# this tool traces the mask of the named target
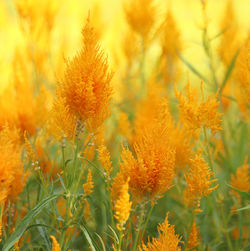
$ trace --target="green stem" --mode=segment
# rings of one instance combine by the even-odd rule
[[[122,243],[123,235],[122,229],[119,233],[119,242],[118,251],[122,251],[121,250]]]
[[[136,251],[136,249],[138,245],[139,236],[140,232],[144,217],[144,205],[141,209],[139,220],[138,224],[138,228],[136,232],[135,242],[134,240],[134,242],[132,251]]]
[[[143,237],[148,224],[150,218],[154,207],[155,205],[155,201],[152,206],[151,204],[151,207],[146,219],[146,221],[143,228],[140,240],[141,242],[143,239]]]

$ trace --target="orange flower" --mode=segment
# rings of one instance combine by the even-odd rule
[[[57,94],[58,98],[64,98],[66,106],[68,106],[70,113],[74,114],[78,119],[82,123],[86,122],[88,130],[94,131],[103,124],[104,120],[109,116],[109,111],[112,91],[110,83],[113,74],[108,71],[107,57],[106,59],[103,52],[100,48],[95,31],[94,30],[90,23],[89,17],[85,26],[82,31],[83,41],[84,46],[81,50],[72,60],[68,61],[66,71],[64,77],[58,85]]]
[[[172,146],[169,145],[169,126],[168,122],[170,119],[168,110],[166,104],[166,99],[158,100],[158,104],[154,106],[155,110],[147,116],[143,117],[147,111],[147,107],[144,107],[146,110],[140,109],[135,122],[135,135],[133,143],[134,157],[131,151],[127,148],[123,148],[121,156],[120,168],[125,180],[129,177],[130,179],[129,186],[132,194],[135,200],[151,199],[162,194],[170,189],[173,178],[175,174],[174,170],[175,160],[175,152]]]
[[[7,124],[0,133],[0,175],[1,179],[0,186],[0,193],[5,195],[3,197],[1,196],[4,201],[9,200],[15,200],[22,191],[28,176],[28,173],[24,171],[22,166],[21,155],[22,150],[20,140],[19,131],[14,128],[10,128]]]
[[[106,146],[104,145],[100,145],[98,149],[98,159],[102,165],[105,170],[105,174],[106,178],[109,178],[112,171],[112,163],[110,159],[110,154]]]
[[[51,235],[50,237],[52,240],[52,251],[60,251],[61,250],[59,245],[55,237]]]
[[[83,185],[84,193],[85,196],[90,195],[93,191],[94,183],[93,183],[91,170],[89,169],[88,171],[87,180],[85,184]]]
[[[207,196],[209,194],[219,186],[217,185],[214,187],[210,188],[211,184],[217,180],[215,179],[210,179],[213,174],[210,169],[208,165],[201,156],[201,153],[198,153],[193,160],[191,160],[192,167],[190,168],[188,172],[185,176],[185,179],[187,183],[187,186],[184,192],[184,198],[187,202],[189,206],[193,206],[196,207],[196,212],[202,211],[199,209],[200,205],[200,201],[203,196]]]
[[[125,6],[125,10],[127,21],[131,28],[143,38],[145,42],[147,41],[149,37],[156,20],[156,7],[154,3],[154,0],[132,0]]]
[[[114,209],[115,209],[115,218],[116,218],[118,222],[117,227],[118,230],[121,231],[123,230],[123,227],[128,219],[130,213],[132,202],[129,201],[128,184],[128,179],[122,186],[118,200],[116,201]]]
[[[190,234],[188,239],[188,243],[187,245],[189,249],[192,249],[199,245],[200,241],[200,236],[198,227],[197,227],[195,222],[193,222],[193,223]]]
[[[231,175],[231,186],[232,186],[240,190],[245,192],[249,192],[250,190],[250,177],[249,166],[247,163],[247,159],[244,164],[240,167],[238,167],[235,175]],[[236,191],[232,189],[231,192],[235,195],[238,200],[240,200],[240,194]]]
[[[193,135],[197,137],[201,127],[210,128],[213,134],[220,130],[221,130],[221,115],[218,111],[219,106],[219,102],[217,100],[217,94],[211,96],[205,101],[203,97],[203,90],[201,85],[202,96],[202,100],[199,104],[199,99],[193,90],[191,92],[189,83],[185,86],[187,96],[186,98],[179,92],[175,88],[176,96],[179,102],[179,112],[180,120],[183,124],[186,129]]]
[[[146,246],[143,242],[142,247],[139,247],[140,251],[181,251],[181,247],[179,245],[181,239],[182,238],[175,234],[174,226],[171,226],[168,221],[168,214],[167,214],[164,222],[157,227],[159,235],[159,237],[157,238],[152,238],[152,241],[148,241],[147,245]]]

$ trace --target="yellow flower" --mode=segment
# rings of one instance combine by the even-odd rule
[[[181,247],[179,245],[181,239],[182,238],[175,234],[174,226],[170,225],[168,221],[168,214],[167,214],[164,222],[157,227],[159,236],[158,238],[152,238],[152,241],[148,241],[147,245],[146,246],[143,242],[142,247],[139,247],[140,251],[181,251]]]
[[[189,236],[187,245],[189,249],[192,249],[199,245],[200,241],[201,241],[200,239],[200,235],[198,227],[196,225],[195,220],[192,225],[191,231]]]
[[[196,208],[197,212],[202,210],[199,209],[200,205],[200,201],[203,196],[207,196],[209,194],[219,186],[217,185],[211,188],[211,184],[217,180],[215,179],[210,180],[213,175],[208,165],[204,160],[201,155],[201,153],[198,153],[191,161],[192,166],[191,167],[185,176],[185,179],[187,183],[187,187],[185,189],[184,194],[184,198],[190,207],[191,206],[192,206]]]
[[[123,147],[121,155],[120,167],[125,181],[128,177],[130,178],[129,187],[134,199],[138,201],[145,199],[151,199],[161,195],[170,189],[175,172],[174,170],[175,160],[175,150],[169,143],[169,137],[170,125],[169,121],[172,121],[169,113],[165,99],[159,99],[157,104],[153,102],[151,107],[148,107],[149,103],[146,102],[144,109],[139,109],[135,123],[135,135],[133,139],[133,148],[134,156],[128,148]]]
[[[4,200],[16,200],[18,196],[22,191],[28,176],[28,173],[24,171],[22,164],[21,157],[22,149],[20,139],[19,132],[16,128],[11,128],[6,124],[2,131],[0,131],[0,175],[1,179],[0,186],[0,193],[5,195],[0,199]]]
[[[94,131],[103,124],[104,120],[109,116],[109,112],[112,90],[110,83],[113,74],[108,71],[107,59],[105,56],[98,43],[97,36],[93,28],[90,23],[89,17],[85,26],[82,31],[83,41],[83,47],[79,53],[71,60],[67,61],[67,67],[63,78],[58,85],[57,92],[58,99],[63,98],[70,112],[76,116],[81,123],[87,122],[86,123],[88,130]]]
[[[250,175],[249,166],[247,163],[247,158],[245,162],[241,167],[238,167],[235,175],[231,175],[231,186],[232,186],[240,190],[245,192],[249,192],[250,190]],[[232,189],[231,191],[236,197],[240,202],[240,194],[236,191]]]
[[[98,151],[98,159],[104,168],[105,170],[105,175],[107,178],[110,177],[111,171],[112,173],[112,163],[110,159],[110,154],[107,148],[104,144],[103,144],[99,146]]]
[[[127,180],[122,186],[121,188],[119,197],[115,204],[115,208],[114,206],[115,212],[115,218],[116,218],[118,222],[117,225],[117,229],[120,231],[124,230],[123,229],[123,227],[126,223],[129,217],[130,212],[131,208],[132,202],[129,201],[129,197],[128,188],[129,188],[128,181],[130,180]]]
[[[88,200],[85,200],[84,212],[83,212],[85,220],[88,221],[90,216],[90,206]]]
[[[88,171],[87,180],[85,184],[83,185],[84,193],[85,196],[90,195],[93,191],[94,183],[93,183],[91,170],[89,169]]]
[[[179,92],[175,88],[176,96],[179,102],[179,112],[180,120],[186,129],[193,135],[197,137],[202,127],[206,128],[210,128],[213,134],[220,130],[221,130],[221,115],[218,110],[220,104],[217,100],[217,94],[211,96],[205,101],[203,97],[203,90],[201,84],[202,98],[201,102],[199,102],[199,99],[194,90],[191,90],[189,83],[185,86],[187,98],[186,98]]]
[[[61,250],[59,245],[55,237],[51,235],[50,237],[52,240],[52,251],[60,251]]]
[[[157,14],[155,5],[154,0],[130,0],[125,6],[125,10],[127,21],[131,28],[143,38],[144,42],[146,42],[149,38],[151,32],[156,20],[156,14]]]

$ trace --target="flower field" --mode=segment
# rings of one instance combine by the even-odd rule
[[[192,251],[234,251],[250,249],[250,222],[249,211],[250,173],[249,169],[250,73],[250,6],[247,0],[167,0],[1,0],[0,5],[0,202],[0,250],[63,251]]]

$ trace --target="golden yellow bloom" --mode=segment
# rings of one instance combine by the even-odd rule
[[[148,241],[147,245],[146,246],[143,242],[142,247],[139,247],[140,251],[181,251],[181,246],[180,248],[179,244],[182,238],[175,234],[174,226],[170,225],[168,221],[168,214],[167,214],[164,222],[157,227],[159,236],[158,238],[152,238],[152,241]]]
[[[194,220],[191,230],[191,231],[189,236],[187,245],[189,249],[192,249],[199,245],[200,241],[200,235],[198,227],[197,228],[196,224]]]
[[[129,143],[131,141],[132,135],[131,125],[128,119],[128,115],[124,112],[121,112],[119,116],[118,125],[118,133],[126,137]]]
[[[93,183],[91,170],[89,169],[88,171],[87,180],[85,184],[83,185],[84,193],[85,196],[90,195],[93,191],[94,183]]]
[[[185,179],[187,183],[187,187],[185,189],[184,194],[184,198],[189,206],[194,206],[198,211],[200,206],[200,201],[203,196],[207,196],[209,194],[219,186],[217,185],[211,188],[211,184],[217,180],[215,179],[210,180],[213,175],[208,165],[204,160],[201,155],[201,153],[197,153],[199,154],[196,154],[195,158],[191,160],[192,167],[190,168],[188,172],[185,176]]]
[[[177,26],[173,15],[170,9],[167,13],[165,18],[162,24],[159,29],[159,33],[161,46],[162,50],[159,67],[160,73],[159,73],[165,82],[164,81],[165,86],[167,84],[171,84],[176,83],[180,75],[180,68],[178,64],[178,57],[177,50],[179,53],[182,49],[182,45],[180,36],[180,32]]]
[[[85,200],[84,212],[83,212],[85,220],[88,221],[90,216],[90,206],[88,200]]]
[[[245,192],[249,192],[250,190],[250,175],[249,166],[247,163],[247,159],[244,164],[240,167],[238,167],[235,175],[231,175],[231,186],[232,186],[240,190]],[[232,189],[231,192],[235,195],[238,200],[240,200],[240,194],[236,191]]]
[[[124,184],[124,178],[123,173],[119,172],[113,180],[113,183],[111,189],[111,199],[113,203],[114,205],[116,201],[119,197],[121,190],[121,184]]]
[[[193,135],[197,137],[197,135],[202,127],[211,129],[212,133],[216,133],[219,130],[221,130],[221,115],[218,111],[219,106],[219,102],[217,100],[217,94],[211,96],[205,101],[203,97],[203,93],[202,86],[201,87],[202,95],[202,99],[199,103],[199,98],[194,91],[190,89],[189,83],[185,86],[186,92],[186,98],[179,92],[175,88],[176,96],[179,102],[179,112],[180,120],[186,129]]]
[[[6,124],[2,131],[0,131],[0,175],[1,179],[0,186],[0,193],[5,195],[3,197],[1,196],[3,200],[15,200],[22,191],[23,187],[24,186],[28,176],[28,173],[24,171],[22,164],[21,156],[22,149],[20,139],[19,132],[16,128],[11,128]]]
[[[131,28],[143,38],[144,42],[146,42],[149,38],[151,32],[156,20],[157,10],[156,12],[156,7],[154,1],[155,0],[130,0],[125,6],[125,10],[127,21]]]
[[[50,237],[52,240],[52,251],[60,251],[61,250],[59,245],[55,237],[51,235]]]
[[[173,178],[175,174],[174,168],[175,162],[175,149],[170,145],[169,134],[173,124],[172,118],[169,112],[166,100],[159,97],[154,93],[148,95],[147,99],[142,102],[139,107],[136,116],[134,129],[135,133],[132,144],[134,155],[132,153],[128,148],[123,147],[121,155],[120,167],[125,181],[128,177],[130,178],[129,185],[130,192],[131,192],[135,201],[139,201],[145,199],[151,199],[162,194],[170,189]]]
[[[107,148],[104,144],[103,144],[99,146],[98,151],[98,159],[105,170],[105,175],[106,177],[110,177],[110,175],[112,171],[112,163],[110,159],[110,154]]]
[[[117,225],[117,229],[120,231],[124,230],[123,229],[123,227],[126,223],[129,217],[130,212],[131,208],[132,202],[129,201],[129,197],[128,188],[129,188],[128,181],[130,180],[127,180],[122,186],[118,200],[116,201],[114,209],[115,209],[115,218],[116,218],[118,222]]]
[[[33,162],[31,163],[35,163],[37,161],[37,157],[35,151],[28,138],[27,137],[27,132],[25,132],[24,135],[25,148],[26,148],[28,160],[29,159]]]
[[[54,101],[53,107],[51,111],[50,118],[47,128],[50,134],[51,133],[58,141],[62,141],[62,139],[67,138],[69,141],[74,140],[77,122],[77,120],[75,116],[70,111],[68,106],[63,98],[59,98]]]
[[[68,61],[66,71],[63,78],[58,85],[57,94],[58,98],[63,98],[70,112],[76,116],[81,123],[87,122],[86,123],[88,130],[94,131],[103,124],[104,120],[109,116],[109,111],[112,91],[110,83],[113,74],[108,71],[107,57],[106,59],[103,52],[100,48],[95,31],[94,30],[90,23],[89,17],[85,26],[82,31],[83,41],[83,47],[79,53],[71,60]]]

